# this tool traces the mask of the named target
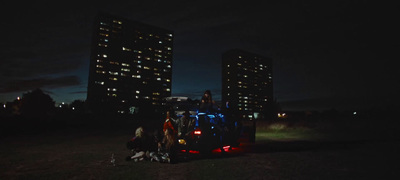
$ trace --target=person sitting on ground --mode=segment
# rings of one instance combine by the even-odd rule
[[[141,126],[137,128],[135,132],[135,136],[128,142],[127,143],[127,148],[132,151],[133,155],[134,156],[128,156],[126,159],[127,161],[132,160],[136,161],[140,161],[144,160],[145,155],[147,150],[147,144],[145,136],[143,126],[142,128]]]
[[[162,163],[163,162],[167,162],[172,163],[176,162],[177,157],[176,138],[174,132],[171,128],[167,128],[164,132],[164,136],[162,140],[159,144],[159,154],[161,154]]]

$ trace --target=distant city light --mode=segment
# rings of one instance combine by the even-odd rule
[[[17,99],[18,100],[22,99],[18,96]]]
[[[278,118],[285,118],[286,117],[286,113],[278,113]]]

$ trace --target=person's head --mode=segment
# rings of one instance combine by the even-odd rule
[[[138,137],[142,137],[144,133],[144,131],[143,126],[142,128],[141,126],[137,128],[135,132],[135,136]]]
[[[211,98],[212,98],[211,91],[210,90],[206,90],[204,93],[204,97]]]

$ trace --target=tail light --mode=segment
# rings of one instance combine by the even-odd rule
[[[194,135],[201,135],[201,130],[195,130],[194,133]]]

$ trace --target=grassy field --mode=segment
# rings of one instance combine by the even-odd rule
[[[376,166],[379,173],[374,175],[383,174],[380,179],[392,174],[392,168],[387,168],[386,163],[397,162],[398,158],[397,153],[400,148],[399,141],[390,136],[391,140],[381,141],[364,141],[365,139],[354,140],[350,138],[347,140],[329,139],[333,133],[325,133],[334,131],[331,125],[315,125],[311,126],[283,123],[257,123],[256,143],[245,143],[224,156],[215,153],[210,157],[205,158],[198,154],[191,155],[188,160],[173,164],[166,164],[147,161],[139,162],[125,161],[124,158],[131,154],[126,147],[126,142],[133,136],[133,132],[123,128],[108,129],[111,133],[106,133],[101,129],[83,132],[79,131],[66,131],[37,135],[24,135],[1,138],[0,153],[0,179],[357,179],[368,178],[369,174],[363,171],[372,171]],[[375,161],[371,164],[363,163],[366,157]],[[115,167],[110,161],[113,153],[116,160]]]

